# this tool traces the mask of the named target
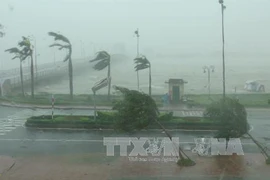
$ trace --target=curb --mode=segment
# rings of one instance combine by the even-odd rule
[[[8,107],[19,108],[37,109],[49,109],[53,108],[51,106],[33,105],[16,104],[4,103],[0,103],[0,106]],[[70,110],[74,109],[81,110],[94,110],[94,107],[92,106],[54,106],[54,109]],[[162,111],[202,111],[205,109],[201,108],[194,109],[176,108],[168,108],[160,107],[159,110]],[[97,106],[96,109],[99,110],[112,110],[112,106]]]

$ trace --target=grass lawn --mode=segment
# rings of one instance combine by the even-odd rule
[[[229,94],[226,96],[233,98],[238,98],[240,103],[246,106],[247,107],[270,107],[270,106],[268,103],[268,99],[270,99],[270,94],[266,94],[254,93],[252,94]],[[203,106],[211,104],[212,101],[214,101],[218,100],[222,98],[222,95],[220,94],[215,94],[211,95],[211,99],[213,100],[209,100],[208,95],[204,94],[202,95],[185,95],[189,98],[194,101],[194,104],[197,105]]]
[[[226,96],[233,98],[238,98],[241,104],[247,107],[270,107],[268,103],[268,99],[270,99],[270,94],[252,93],[254,94],[229,94]],[[62,105],[85,106],[94,106],[93,96],[92,94],[88,94],[74,95],[73,101],[68,94],[55,94],[55,105]],[[24,104],[47,105],[51,105],[51,94],[46,93],[36,94],[34,99],[31,98],[31,96],[24,97],[20,95],[14,95],[0,98],[0,102],[12,102]],[[191,103],[195,106],[206,106],[210,104],[214,101],[218,100],[222,98],[222,94],[215,94],[211,95],[211,100],[209,99],[207,94],[193,95],[195,94],[185,95],[194,102]],[[96,95],[96,106],[112,106],[114,101],[122,99],[122,95],[111,95],[111,100],[107,100],[107,95]],[[162,99],[162,95],[153,95],[152,97],[156,102],[159,107],[163,107]]]
[[[35,95],[34,99],[29,96],[24,97],[21,95],[13,95],[4,97],[0,97],[0,102],[12,102],[25,104],[46,105],[51,105],[51,94],[46,93],[43,93]],[[54,94],[55,101],[55,105],[65,105],[90,106],[94,105],[94,102],[93,95],[84,94],[78,95],[74,95],[72,101],[69,94]],[[111,95],[111,100],[107,100],[107,95],[96,95],[96,105],[99,106],[112,106],[114,101],[119,100],[123,97],[122,96],[116,95]],[[158,106],[162,106],[161,96],[153,96],[154,100],[155,99]]]

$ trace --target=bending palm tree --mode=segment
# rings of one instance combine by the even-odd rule
[[[72,53],[72,46],[69,40],[64,36],[60,34],[52,32],[48,32],[49,36],[53,36],[55,41],[62,41],[64,44],[55,43],[49,46],[50,47],[59,47],[59,50],[66,49],[68,50],[68,54],[66,56],[63,61],[65,62],[68,61],[69,73],[69,77],[70,95],[71,99],[73,99],[73,74],[72,57],[71,59]]]
[[[99,52],[98,52],[96,57],[92,60],[90,60],[90,62],[94,62],[98,61],[97,62],[94,66],[93,68],[96,70],[100,71],[106,68],[107,66],[108,68],[107,76],[109,84],[108,87],[108,99],[110,99],[111,80],[110,67],[110,60],[111,58],[109,54],[105,51],[101,51]]]
[[[23,72],[22,63],[26,58],[26,57],[19,49],[14,47],[15,48],[11,48],[4,51],[7,52],[8,52],[12,54],[16,54],[15,55],[12,59],[12,60],[18,58],[20,59],[20,74],[21,84],[22,92],[23,96],[25,96],[24,89],[23,76]]]
[[[151,96],[151,64],[148,59],[144,56],[140,56],[142,57],[138,57],[134,59],[136,66],[135,65],[135,69],[138,73],[138,71],[143,70],[149,68],[149,96]]]
[[[22,50],[21,51],[23,56],[23,60],[24,60],[28,57],[32,58],[31,59],[31,95],[33,99],[34,97],[34,72],[33,55],[33,48],[32,50],[33,46],[31,44],[29,39],[25,37],[21,37],[24,39],[17,44],[21,47],[22,47]]]

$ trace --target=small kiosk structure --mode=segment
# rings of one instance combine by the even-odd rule
[[[182,102],[184,95],[184,84],[188,83],[182,79],[169,79],[169,81],[164,82],[168,84],[168,88],[171,102],[173,104],[180,104]]]

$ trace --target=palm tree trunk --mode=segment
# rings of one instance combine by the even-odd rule
[[[149,96],[151,96],[151,64],[149,67]]]
[[[225,85],[226,85],[225,82],[225,54],[224,50],[225,52],[224,47],[225,49],[224,45],[225,47],[224,31],[224,6],[222,3],[221,5],[222,21],[222,59],[223,75],[223,99],[225,99],[226,88]]]
[[[31,95],[33,99],[34,97],[34,71],[33,56],[33,51],[31,51]]]
[[[108,80],[109,82],[108,82],[108,100],[110,100],[110,90],[111,90],[111,72],[110,72],[110,62],[109,62],[109,65],[108,65],[108,74],[107,74]],[[109,60],[110,61],[110,60]]]
[[[25,96],[24,89],[23,76],[22,62],[20,59],[20,73],[21,85],[23,97]]]
[[[137,83],[138,91],[140,91],[139,82],[139,71],[137,71]]]
[[[165,133],[169,138],[172,142],[172,137],[167,131],[161,123],[156,119],[155,120],[155,121]],[[179,153],[178,151],[179,157],[181,160],[184,159],[184,155],[185,156],[189,159],[190,159],[184,152],[181,148],[179,144],[178,149],[179,147]]]
[[[259,141],[257,141],[248,133],[247,132],[248,135],[252,140],[261,150],[264,155],[269,159],[270,157],[266,151],[265,148],[262,147],[258,142]]]
[[[72,47],[70,47],[69,50],[69,65],[68,63],[69,69],[69,85],[70,87],[69,86],[70,90],[70,98],[73,99],[73,69],[71,55],[72,57]]]

